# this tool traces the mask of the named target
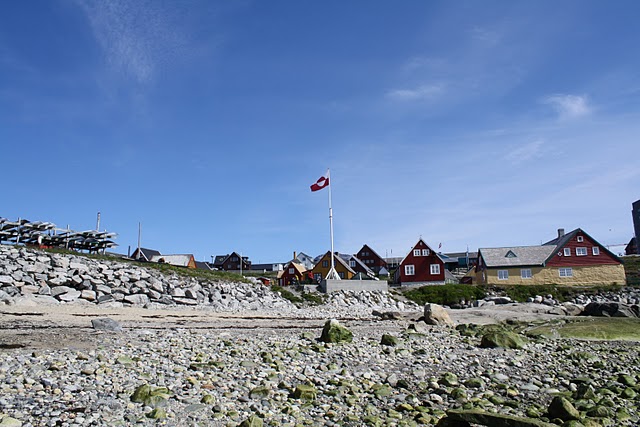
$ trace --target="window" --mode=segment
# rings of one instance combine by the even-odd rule
[[[572,268],[559,268],[559,276],[562,277],[573,277]]]
[[[586,256],[587,254],[587,248],[585,247],[577,247],[576,250],[576,255],[579,256]]]
[[[294,272],[294,268],[290,268],[289,270],[289,274],[292,275],[293,275],[295,271]]]
[[[596,256],[600,254],[599,247],[593,247],[592,249],[592,253],[595,257]]]
[[[571,256],[571,249],[569,248],[564,248],[564,256]]]
[[[340,278],[343,279],[344,279],[345,275],[344,276],[344,272],[340,272],[338,273]]]
[[[237,261],[239,260],[237,256],[233,256],[232,258],[231,256],[231,261]]]
[[[322,275],[320,273],[316,273],[315,272],[314,277],[315,282],[320,282],[322,279]]]
[[[577,236],[577,242],[583,242],[583,236]]]
[[[421,256],[421,250],[419,249],[414,249],[413,254],[413,255],[417,257],[420,256]]]
[[[440,273],[440,265],[438,264],[431,264],[430,267],[430,271],[431,275],[439,275]]]
[[[425,256],[429,256],[430,252],[429,249],[422,249],[422,255]]]
[[[414,275],[415,274],[415,270],[414,265],[406,265],[405,268],[405,275],[410,276]]]
[[[498,279],[501,280],[508,280],[509,277],[508,270],[498,270]]]
[[[349,263],[350,267],[355,267],[356,265],[356,264],[355,260],[350,260]]]
[[[521,278],[524,279],[531,279],[532,277],[532,273],[531,269],[521,269]]]
[[[325,260],[323,261],[322,262],[322,267],[326,267],[325,268],[329,266],[329,261]]]

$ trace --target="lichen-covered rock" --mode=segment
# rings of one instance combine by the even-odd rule
[[[381,340],[381,345],[388,346],[397,346],[399,342],[398,343],[398,339],[394,336],[389,334],[383,334]]]
[[[293,393],[293,397],[297,399],[306,400],[315,400],[317,397],[317,390],[314,386],[310,385],[302,384],[298,384]]]
[[[485,333],[482,337],[480,346],[483,348],[501,348],[520,349],[524,347],[527,341],[523,336],[510,331],[501,331],[497,330]]]
[[[335,319],[330,320],[326,321],[320,339],[322,342],[331,343],[348,343],[352,342],[353,338],[353,334],[350,330],[343,326]]]
[[[565,398],[560,396],[556,396],[551,402],[548,408],[548,414],[550,419],[558,418],[564,421],[575,420],[580,420],[580,415],[579,411],[575,408],[571,402]]]
[[[142,403],[148,406],[155,407],[161,406],[165,404],[167,399],[171,396],[168,389],[164,387],[152,387],[147,384],[143,384],[135,389],[134,393],[131,396],[131,401],[135,403]]]
[[[487,426],[514,427],[556,427],[556,425],[539,420],[503,414],[492,413],[479,410],[459,410],[453,409],[447,411],[445,417],[441,418],[437,425],[440,427],[455,427],[468,426],[472,424]]]
[[[250,417],[246,419],[241,423],[240,422],[240,427],[262,427],[263,425],[263,421],[261,418],[256,415],[251,415]]]

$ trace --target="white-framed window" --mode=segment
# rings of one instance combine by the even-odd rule
[[[433,275],[439,275],[440,273],[440,265],[438,264],[431,264],[430,267],[430,274]]]
[[[600,253],[599,247],[592,247],[592,254],[595,256],[599,255]]]
[[[501,280],[508,280],[509,276],[508,270],[498,270],[498,279]]]
[[[577,242],[583,242],[584,238],[583,240],[583,236],[577,236]]]
[[[292,275],[293,275],[295,271],[294,272],[294,268],[289,268],[289,274]]]
[[[415,273],[415,269],[414,265],[405,265],[405,275],[410,276],[414,275]]]
[[[564,256],[571,256],[571,248],[564,248]]]
[[[521,278],[524,279],[531,279],[532,277],[532,270],[530,269],[521,269]]]
[[[570,267],[568,268],[559,268],[559,276],[562,277],[573,277],[573,275],[572,268]]]
[[[587,254],[587,248],[585,247],[577,247],[576,250],[576,255],[579,256],[586,256]]]
[[[322,279],[322,275],[319,273],[315,273],[314,275],[314,279],[316,282],[320,282]]]
[[[322,267],[326,267],[325,268],[329,266],[329,261],[325,260],[323,261],[322,262]]]
[[[350,267],[355,267],[356,265],[356,264],[355,260],[350,260],[349,263]]]
[[[417,257],[420,256],[421,256],[421,250],[419,249],[414,249],[413,254],[413,255]]]
[[[338,273],[340,278],[343,279],[344,279],[345,275],[344,272],[340,272]]]
[[[422,255],[425,256],[429,256],[430,254],[430,253],[429,249],[422,249]]]

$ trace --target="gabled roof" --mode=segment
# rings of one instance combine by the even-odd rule
[[[350,261],[352,260],[361,267],[362,267],[368,276],[375,276],[375,274],[373,270],[372,270],[358,258],[354,255],[346,254],[340,254],[338,253],[337,255],[350,265]]]
[[[435,252],[431,247],[431,246],[427,244],[424,240],[424,239],[420,238],[412,247],[409,251],[402,259],[398,265],[402,265],[407,257],[412,254],[416,246],[421,242],[430,249],[430,251],[434,254],[444,263],[445,263],[445,259],[443,258],[442,254]]]
[[[193,255],[189,254],[178,254],[174,255],[156,255],[152,257],[151,262],[162,263],[170,264],[170,265],[187,267],[192,259],[193,259]]]
[[[294,268],[299,274],[303,274],[307,271],[306,267],[302,264],[298,262],[292,260],[284,267],[283,271],[285,271],[289,269],[290,268]]]
[[[208,263],[201,261],[195,261],[196,267],[198,269],[204,270],[211,271],[211,268]]]
[[[215,256],[214,261],[214,265],[221,265],[229,255],[230,254],[225,254],[227,255],[219,255]]]
[[[554,248],[556,251],[561,249],[578,234],[580,233],[585,236],[594,243],[599,245],[600,249],[605,252],[616,260],[622,262],[620,258],[606,247],[600,243],[586,232],[580,228],[574,230],[552,240],[543,245],[555,245]],[[553,255],[553,254],[548,257],[548,261]]]
[[[358,252],[362,251],[365,247],[371,252],[379,258],[384,260],[380,255],[367,244],[363,244],[363,247]]]
[[[550,245],[543,245],[541,246],[503,247],[501,248],[479,248],[479,254],[487,267],[506,267],[525,266],[544,265],[547,259],[555,253],[556,246]],[[510,256],[511,253],[516,256]]]
[[[151,261],[152,256],[161,255],[159,251],[151,249],[144,248],[140,248],[140,259],[144,259],[146,261]],[[135,252],[134,250],[134,255],[138,250],[137,247]]]
[[[334,263],[336,264],[340,264],[345,267],[348,271],[354,274],[356,273],[348,264],[343,258],[342,255],[335,251],[334,256]],[[330,256],[330,251],[327,251],[326,253],[317,257],[316,257],[318,261],[316,264],[316,267],[320,261],[326,256]]]

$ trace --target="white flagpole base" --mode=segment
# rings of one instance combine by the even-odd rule
[[[329,271],[325,279],[326,280],[342,280],[336,270],[332,267]]]

